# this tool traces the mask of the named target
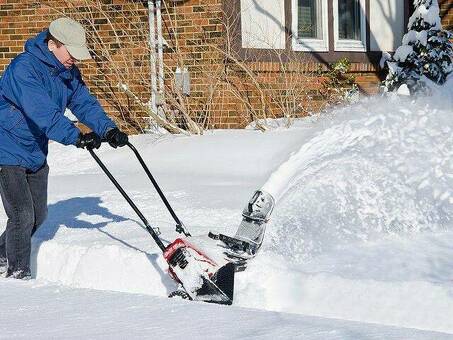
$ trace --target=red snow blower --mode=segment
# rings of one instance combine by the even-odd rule
[[[176,223],[176,231],[184,234],[187,238],[178,238],[173,242],[166,246],[159,237],[159,230],[151,227],[142,213],[92,149],[87,149],[105,173],[143,222],[146,229],[152,237],[163,253],[165,259],[169,266],[168,270],[171,277],[180,285],[179,289],[169,295],[169,297],[178,296],[192,300],[231,305],[233,301],[234,282],[235,264],[230,262],[224,264],[220,264],[208,257],[202,250],[190,243],[190,234],[186,228],[176,215],[136,148],[129,141],[127,145],[134,153]]]

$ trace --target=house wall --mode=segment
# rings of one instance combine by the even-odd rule
[[[241,30],[242,46],[245,48],[285,49],[285,10],[283,1],[276,1],[262,2],[262,6],[257,6],[256,0],[241,0],[240,6],[241,10]]]
[[[285,49],[285,14],[284,1],[264,2],[258,2],[254,0],[240,0],[241,16],[242,47],[247,48],[268,48]],[[405,19],[405,1],[374,0],[369,2],[369,22],[371,34],[370,35],[370,51],[395,51],[400,44],[404,33]],[[443,8],[447,8],[445,0]]]
[[[198,124],[210,128],[233,128],[238,126],[238,118],[234,109],[238,104],[231,98],[225,94],[225,90],[218,78],[224,67],[223,62],[224,58],[225,40],[223,22],[223,9],[221,0],[188,0],[184,1],[168,3],[167,29],[164,33],[172,47],[164,54],[167,67],[166,77],[168,87],[172,86],[173,73],[177,66],[186,68],[189,72],[191,86],[190,97],[182,99],[187,102],[188,113]]]
[[[438,0],[439,5],[440,9],[440,15],[442,20],[443,28],[447,30],[453,31],[453,0]]]
[[[246,38],[260,32],[250,21],[242,23],[238,16],[229,17],[230,12],[239,9],[241,1],[250,7],[253,0],[187,0],[168,3],[168,7],[164,9],[164,35],[170,46],[164,53],[166,66],[165,75],[167,88],[173,87],[174,72],[177,66],[187,67],[191,76],[191,97],[180,99],[187,102],[190,116],[199,123],[212,128],[234,128],[246,126],[250,118],[248,112],[252,109],[258,114],[270,109],[278,114],[279,108],[273,97],[286,95],[294,86],[305,89],[303,93],[298,94],[297,99],[301,104],[296,113],[301,115],[318,110],[326,103],[322,94],[326,65],[344,55],[355,61],[350,69],[364,94],[376,92],[379,81],[378,70],[369,55],[358,58],[352,54],[324,54],[320,60],[314,55],[297,56],[299,63],[294,63],[296,68],[304,67],[306,75],[292,77],[288,86],[288,79],[282,79],[284,53],[277,58],[271,57],[264,47],[270,44],[288,49],[288,31],[282,25],[288,28],[288,0],[281,1],[285,5],[265,7],[279,19],[271,25],[265,41],[260,43]],[[93,14],[85,5],[86,0],[57,1],[53,0],[34,1],[28,0],[0,0],[0,74],[14,57],[22,51],[26,40],[43,30],[54,19],[62,15],[68,15],[78,20],[87,15],[91,15],[90,35],[96,31],[105,43],[106,51],[111,54],[110,59],[115,61],[115,67],[100,54],[95,60],[82,63],[81,69],[87,84],[108,112],[123,128],[138,132],[146,125],[147,112],[117,88],[118,83],[125,82],[143,103],[150,98],[149,81],[149,50],[144,42],[148,40],[148,11],[146,1],[102,0],[102,10],[109,20],[101,12]],[[453,0],[439,0],[444,27],[452,28],[453,10]],[[240,61],[256,74],[258,83],[267,85],[262,94],[255,91],[253,82],[239,65]],[[226,86],[221,80],[226,65],[230,66],[228,75],[236,87]],[[266,14],[255,15],[254,10],[246,12],[243,17],[254,17],[260,23]],[[237,92],[248,95],[248,103],[238,98]],[[226,29],[224,22],[231,19],[236,20]],[[129,37],[127,43],[120,39],[125,36]],[[92,48],[97,46],[94,41],[89,41]],[[234,62],[232,55],[240,58]],[[236,53],[224,53],[225,49]],[[268,4],[278,3],[270,0]],[[263,97],[267,100],[263,106]]]
[[[395,51],[397,47],[401,45],[402,38],[404,33],[405,13],[405,5],[403,1],[374,0],[370,2],[370,47],[371,51]]]
[[[89,32],[89,36],[100,36],[104,42],[102,47],[109,56],[110,62],[102,55],[98,55],[94,60],[81,63],[79,67],[90,90],[99,100],[108,113],[120,126],[133,132],[141,131],[146,127],[148,119],[147,112],[117,88],[119,83],[125,84],[144,104],[150,99],[150,52],[148,47],[149,31],[147,1],[113,0],[102,0],[101,8],[89,8],[86,3],[96,3],[100,1],[82,0],[45,0],[41,1],[23,0],[0,0],[0,75],[15,56],[23,51],[25,41],[48,27],[49,23],[58,17],[66,15],[82,22]],[[222,0],[191,0],[182,2],[165,2],[169,5],[163,8],[164,36],[170,46],[164,53],[166,87],[172,88],[174,75],[177,66],[187,67],[191,75],[191,97],[181,99],[187,101],[190,115],[198,122],[210,127],[232,128],[238,126],[238,120],[234,108],[238,105],[226,97],[220,88],[215,87],[213,75],[216,69],[221,67],[222,58],[212,47],[223,48],[222,9]],[[99,51],[100,46],[91,40],[89,44],[92,50]],[[82,18],[90,18],[93,25],[87,22]],[[175,120],[179,123],[177,113]],[[206,112],[210,112],[208,119]]]
[[[81,63],[79,67],[91,92],[95,94],[105,109],[120,127],[132,131],[139,131],[140,127],[137,122],[143,122],[147,119],[146,114],[135,105],[124,94],[117,90],[117,85],[120,80],[115,74],[124,74],[136,80],[132,89],[136,94],[144,98],[149,97],[149,89],[138,84],[142,74],[149,74],[148,63],[142,63],[143,59],[149,60],[148,54],[137,45],[133,48],[124,48],[116,42],[114,30],[105,16],[90,12],[83,0],[73,0],[69,1],[53,0],[32,1],[28,0],[0,0],[0,75],[13,58],[23,51],[26,40],[34,36],[48,27],[50,22],[59,17],[67,15],[79,21],[84,16],[91,18],[92,25],[83,22],[92,37],[96,31],[106,44],[106,49],[111,55],[112,59],[117,60],[117,70],[114,70],[106,60],[100,56],[94,60]],[[105,1],[108,5],[102,7],[102,9],[116,27],[122,27],[115,33],[121,35],[129,35],[131,39],[138,41],[143,39],[143,33],[134,28],[147,23],[147,11],[142,4],[128,1]],[[133,55],[138,57],[135,66],[122,60]],[[125,21],[123,16],[129,16],[130,20]],[[90,46],[96,49],[95,44],[91,41]]]

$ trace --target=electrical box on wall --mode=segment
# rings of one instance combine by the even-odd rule
[[[188,96],[190,95],[190,75],[187,69],[187,68],[180,69],[182,68],[178,67],[177,66],[175,73],[175,86],[183,95]]]

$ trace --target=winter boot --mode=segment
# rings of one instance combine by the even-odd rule
[[[7,268],[7,260],[3,258],[0,258],[0,276],[3,276],[5,272],[6,274]]]
[[[31,278],[31,272],[28,270],[17,270],[13,271],[8,269],[5,276],[6,278],[10,278],[24,280],[30,280]]]

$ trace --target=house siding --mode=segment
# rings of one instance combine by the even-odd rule
[[[401,45],[402,38],[404,33],[405,23],[405,5],[403,1],[398,1],[390,2],[386,0],[375,0],[370,2],[370,50],[375,51],[395,51],[397,47]]]

